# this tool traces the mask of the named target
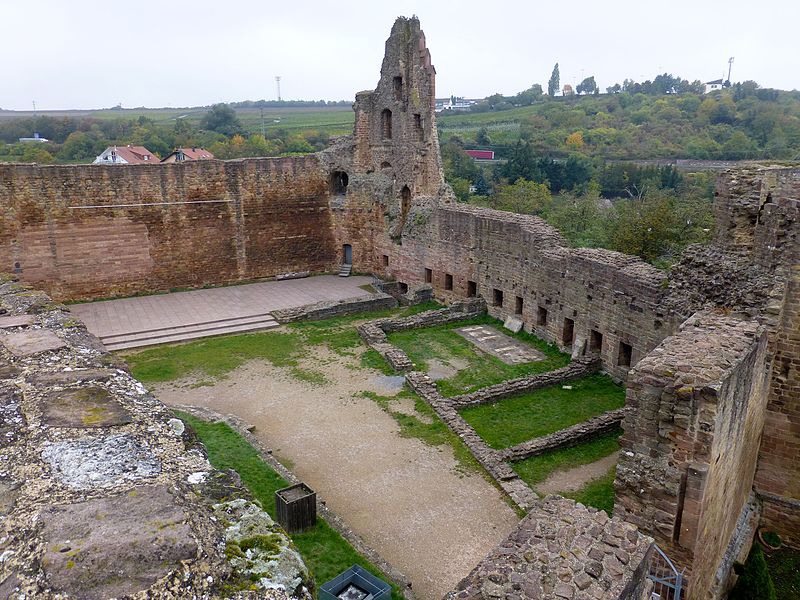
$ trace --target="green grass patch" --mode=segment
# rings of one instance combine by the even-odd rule
[[[795,600],[800,597],[800,550],[785,547],[765,554],[767,567],[775,587],[777,600]]]
[[[193,428],[206,448],[211,464],[218,469],[234,469],[239,473],[244,484],[272,517],[276,518],[274,491],[290,485],[261,459],[255,449],[225,423],[210,423],[178,411],[176,415]],[[305,532],[290,536],[306,562],[318,585],[331,579],[354,564],[360,565],[379,577],[387,579],[381,571],[362,556],[336,531],[320,518],[315,527]],[[392,584],[392,599],[401,600],[402,595],[397,587]]]
[[[302,340],[295,334],[278,332],[257,333],[217,337],[178,345],[158,347],[127,355],[126,360],[130,367],[133,375],[142,382],[165,382],[196,374],[217,378],[223,376],[250,360],[257,359],[265,360],[276,366],[295,367],[302,350]]]
[[[493,449],[506,448],[534,438],[543,436],[571,426],[608,411],[624,406],[625,394],[624,388],[614,383],[607,375],[596,374],[566,383],[573,389],[565,389],[559,384],[501,400],[497,403],[481,405],[464,409],[459,413]]]
[[[278,367],[291,367],[293,377],[319,385],[324,385],[327,381],[321,373],[298,368],[298,360],[307,354],[307,347],[324,345],[333,351],[345,355],[354,355],[361,345],[361,341],[354,326],[357,322],[394,315],[406,316],[441,306],[433,301],[399,310],[393,309],[338,317],[317,321],[306,321],[290,324],[286,332],[273,331],[215,337],[171,346],[162,346],[128,354],[124,357],[136,378],[147,383],[172,381],[194,374],[203,377],[220,378],[250,360],[265,360]]]
[[[613,484],[615,477],[616,467],[612,467],[605,475],[589,482],[580,490],[575,492],[561,492],[562,496],[573,499],[587,506],[591,506],[607,512],[610,516],[613,512],[614,502],[615,496]]]
[[[374,401],[396,421],[400,428],[401,437],[421,439],[424,443],[434,446],[449,445],[452,449],[460,472],[483,472],[482,468],[461,439],[442,422],[431,407],[421,398],[409,390],[403,390],[395,396],[384,396],[371,392],[363,392],[362,395]],[[421,418],[398,411],[393,408],[394,401],[401,398],[412,398],[414,402],[414,410]]]
[[[486,324],[501,328],[503,323],[487,315],[458,322],[438,326],[392,333],[388,335],[389,341],[404,350],[411,360],[418,368],[427,370],[429,360],[436,359],[446,363],[453,359],[460,359],[467,362],[467,366],[452,377],[437,382],[438,390],[445,396],[453,396],[469,392],[510,379],[527,375],[549,371],[565,366],[569,361],[569,356],[559,351],[557,347],[547,343],[533,335],[523,331],[516,334],[504,330],[504,333],[533,346],[545,355],[545,360],[517,365],[509,365],[495,357],[485,354],[469,341],[460,336],[454,329],[471,325]]]
[[[396,374],[389,364],[378,352],[371,348],[362,353],[360,360],[361,366],[364,368],[377,370],[383,374],[388,376]]]
[[[512,464],[513,468],[522,479],[535,490],[537,484],[545,480],[552,473],[559,470],[564,470],[594,462],[619,450],[618,439],[622,432],[620,428],[601,435],[580,445],[556,450],[542,455],[532,457]]]

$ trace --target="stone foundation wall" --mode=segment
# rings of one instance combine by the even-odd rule
[[[46,295],[4,280],[0,282],[0,523],[0,597],[49,599],[131,597],[177,600],[187,598],[298,598],[310,600],[313,584],[307,569],[286,535],[252,499],[233,472],[215,472],[193,434],[123,368],[66,308],[52,302]],[[227,558],[226,550],[245,542],[241,530],[271,538],[274,547]],[[263,566],[273,560],[282,564],[264,576]]]
[[[504,542],[486,558],[447,596],[445,600],[471,600],[479,598],[542,598],[588,600],[601,598],[605,600],[649,600],[653,584],[647,578],[652,539],[638,532],[635,527],[618,519],[610,519],[605,513],[556,496],[551,496],[536,502],[533,508]]]
[[[302,157],[190,162],[177,164],[49,166],[0,164],[0,271],[15,272],[23,280],[46,290],[55,298],[75,300],[253,280],[289,272],[333,270],[341,252],[335,245],[329,201],[329,180],[316,154]]]
[[[275,310],[271,314],[279,323],[287,323],[302,320],[316,320],[334,317],[395,308],[399,305],[394,298],[387,294],[380,293],[368,298],[359,297],[335,301],[324,301],[301,307]]]
[[[637,365],[628,380],[627,405],[630,411],[623,422],[622,453],[617,469],[615,514],[649,532],[676,563],[691,570],[690,599],[717,598],[719,582],[715,580],[717,569],[735,531],[737,520],[751,493],[766,403],[767,383],[764,368],[767,344],[766,329],[755,321],[710,311],[696,314],[683,325],[680,332],[666,340]]]

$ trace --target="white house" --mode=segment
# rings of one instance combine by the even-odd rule
[[[150,151],[144,147],[128,145],[126,146],[111,146],[105,149],[93,162],[93,164],[117,164],[121,165],[128,164],[138,164],[159,163],[159,159]]]

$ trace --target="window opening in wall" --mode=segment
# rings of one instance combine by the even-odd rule
[[[520,315],[522,314],[523,310],[523,302],[524,302],[522,297],[516,296],[515,299],[515,314]]]
[[[414,129],[418,141],[422,141],[424,138],[424,131],[421,114],[413,114],[414,122]]]
[[[450,274],[445,274],[445,290],[453,290],[453,276]]]
[[[564,318],[564,323],[562,335],[562,342],[564,346],[572,346],[574,339],[574,320],[569,318]]]
[[[503,291],[495,288],[493,291],[493,306],[503,307]]]
[[[408,284],[403,282],[398,282],[398,287],[400,291],[402,294],[406,294],[408,291]]]
[[[618,365],[620,366],[631,367],[632,350],[632,346],[624,342],[620,342],[619,346],[618,361]]]
[[[384,267],[388,267],[389,265],[389,256],[384,254],[383,256],[382,254],[382,262]]]
[[[381,131],[383,139],[392,139],[392,112],[388,109],[384,109],[381,114]]]
[[[542,326],[547,326],[547,320],[548,312],[546,308],[539,306],[537,313],[537,325]]]
[[[589,346],[589,350],[593,352],[601,352],[602,348],[603,339],[603,335],[598,331],[592,329],[590,332]]]
[[[401,191],[401,211],[402,219],[404,222],[410,209],[411,196],[411,192],[408,186],[404,185]]]
[[[336,195],[345,195],[349,180],[347,173],[343,171],[333,171],[331,174],[331,192]]]
[[[467,293],[468,297],[476,297],[477,295],[477,283],[473,281],[468,280],[467,285]]]
[[[432,269],[426,268],[425,269],[425,283],[432,283],[433,273]]]
[[[402,100],[402,90],[403,82],[401,76],[395,76],[393,79],[393,86],[394,98],[399,101]]]

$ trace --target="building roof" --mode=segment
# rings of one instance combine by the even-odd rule
[[[185,148],[179,147],[163,159],[162,162],[173,162],[176,160],[195,160],[214,159],[214,155],[210,151],[197,147]],[[179,153],[183,155],[183,158],[178,158]]]
[[[113,146],[106,149],[104,153],[110,150],[115,151],[117,155],[129,164],[141,164],[158,162],[158,158],[154,156],[154,154],[146,148],[142,146],[136,146],[129,145],[125,146]]]
[[[494,151],[488,150],[466,150],[466,153],[471,157],[475,159],[484,160],[494,160]]]
[[[723,79],[719,79],[707,82],[706,81],[706,85],[722,85],[723,83]]]

